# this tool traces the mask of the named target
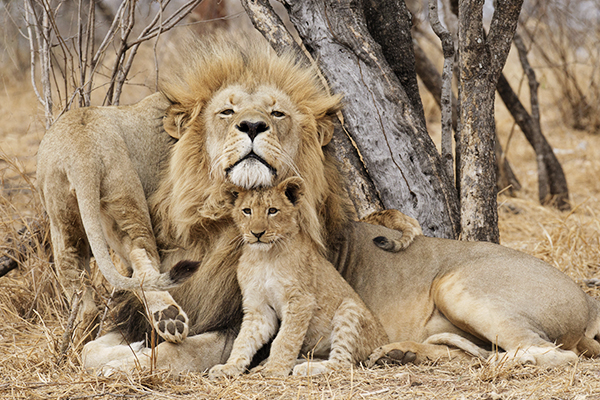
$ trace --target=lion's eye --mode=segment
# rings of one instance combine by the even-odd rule
[[[273,110],[271,113],[272,116],[277,118],[281,118],[285,117],[285,115],[284,113],[279,111]]]
[[[277,214],[279,210],[275,208],[269,208],[268,211],[268,215],[273,215]]]
[[[229,116],[234,114],[234,110],[232,109],[225,109],[221,111],[220,110],[219,115],[225,116]]]
[[[248,216],[252,214],[252,210],[250,208],[246,208],[242,209],[242,211],[243,214]]]

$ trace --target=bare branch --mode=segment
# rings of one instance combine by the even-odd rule
[[[132,46],[143,42],[151,39],[155,37],[161,33],[164,33],[172,29],[196,7],[204,0],[190,0],[176,11],[169,17],[158,27],[154,27],[150,29],[142,36],[142,35],[136,40],[129,45]]]
[[[33,16],[33,11],[32,6],[30,1],[25,3],[25,15],[27,34],[27,38],[29,43],[30,49],[30,69],[31,81],[33,89],[40,104],[45,107],[45,103],[39,91],[35,80],[36,62],[36,50],[34,42],[34,34],[32,26],[37,29],[37,24]]]
[[[439,19],[437,5],[437,0],[429,0],[429,13],[430,23],[435,33],[441,40],[444,58],[442,77],[442,88],[440,105],[441,111],[442,137],[441,154],[444,167],[451,181],[454,181],[454,165],[452,151],[452,79],[455,50],[452,36],[448,30],[442,25]]]

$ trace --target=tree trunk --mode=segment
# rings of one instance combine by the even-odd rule
[[[320,62],[321,69],[331,85],[333,91],[345,94],[344,127],[349,132],[357,146],[385,207],[398,209],[418,219],[426,235],[452,238],[458,235],[458,207],[455,189],[441,166],[441,161],[421,119],[415,115],[412,104],[396,76],[387,63],[379,45],[370,37],[365,20],[361,1],[344,0],[333,2],[322,0],[310,0],[299,2],[285,0],[284,4],[288,10],[290,18],[311,55]]]
[[[358,220],[374,212],[385,209],[373,182],[365,168],[360,156],[349,137],[343,130],[341,120],[339,125],[335,127],[334,134],[331,142],[327,147],[327,151],[332,151],[334,155],[340,162],[339,167],[346,179],[346,188],[355,209]],[[296,42],[288,31],[280,18],[275,12],[267,0],[242,0],[242,4],[256,29],[266,38],[278,54],[292,49],[296,52],[298,62],[305,65],[310,65],[311,61]]]
[[[461,238],[465,240],[478,240],[499,242],[495,161],[495,139],[494,98],[497,81],[505,62],[516,27],[523,0],[497,2],[488,37],[486,39],[483,27],[483,0],[468,1],[460,0],[459,5],[459,91],[460,115],[459,130],[457,146],[460,147],[460,155],[457,161],[460,181],[461,225]]]
[[[416,71],[427,90],[430,92],[437,104],[441,107],[441,92],[442,80],[441,76],[434,65],[416,41],[414,44],[414,49],[416,64]],[[509,193],[512,194],[513,190],[520,190],[521,186],[508,161],[504,156],[504,152],[496,137],[495,153],[496,155],[496,162],[497,184],[498,191],[503,190],[510,186]],[[455,96],[452,96],[452,127],[456,132],[457,128],[457,100]]]
[[[392,0],[364,0],[364,7],[365,16],[369,32],[373,38],[380,46],[386,60],[400,82],[413,107],[413,112],[416,117],[421,119],[421,123],[425,126],[425,117],[421,97],[419,91],[415,68],[415,58],[411,31],[412,17],[404,1]]]

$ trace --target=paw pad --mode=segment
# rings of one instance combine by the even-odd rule
[[[181,342],[186,337],[188,332],[187,317],[176,305],[171,305],[163,310],[157,311],[153,314],[154,324],[160,336],[167,341],[177,343]]]

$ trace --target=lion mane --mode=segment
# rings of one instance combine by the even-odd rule
[[[181,69],[162,82],[161,91],[172,103],[164,118],[165,131],[178,140],[171,150],[170,163],[163,173],[159,187],[149,200],[150,208],[158,245],[162,252],[162,265],[170,265],[175,260],[191,259],[201,261],[199,271],[183,285],[171,292],[190,317],[190,334],[230,327],[232,321],[241,322],[241,297],[235,276],[239,250],[235,241],[236,232],[228,213],[226,192],[227,172],[220,165],[222,148],[215,149],[208,137],[222,137],[230,133],[215,128],[211,121],[219,110],[213,100],[224,92],[231,93],[225,100],[235,102],[241,95],[251,97],[244,107],[248,111],[258,107],[252,97],[264,94],[274,102],[287,104],[286,115],[292,123],[277,132],[276,142],[268,146],[274,153],[273,157],[282,163],[275,173],[271,186],[296,174],[309,182],[299,220],[300,227],[318,243],[332,245],[352,218],[351,206],[344,194],[343,181],[328,145],[334,132],[334,119],[341,106],[341,96],[329,94],[314,69],[298,65],[294,54],[277,55],[265,42],[253,43],[243,40],[234,41],[217,37],[209,41],[187,43],[187,59],[181,61]],[[129,318],[124,310],[122,322],[138,334],[143,320]],[[284,144],[278,147],[277,141],[294,140],[298,142],[294,154],[290,154]],[[239,126],[228,125],[228,129],[239,129]],[[140,338],[128,336],[132,341]],[[218,154],[212,160],[210,154]]]
[[[320,81],[314,69],[302,67],[297,63],[293,54],[276,55],[265,42],[255,43],[234,43],[225,39],[216,38],[210,41],[189,46],[189,59],[182,63],[181,71],[163,83],[162,92],[173,104],[168,110],[164,123],[165,129],[180,141],[173,148],[169,169],[159,189],[150,201],[160,241],[168,246],[193,246],[206,235],[214,234],[216,228],[227,216],[222,188],[226,176],[215,172],[207,155],[206,122],[207,107],[215,93],[227,87],[238,86],[251,93],[259,87],[273,87],[289,96],[296,108],[300,122],[301,142],[298,153],[292,161],[298,174],[311,183],[307,195],[307,208],[303,210],[305,229],[314,237],[322,236],[322,241],[328,242],[329,236],[348,221],[348,213],[343,201],[342,180],[332,155],[322,149],[332,138],[334,126],[333,118],[340,107],[340,96],[330,95]],[[319,212],[316,220],[310,216],[311,210]],[[276,176],[278,182],[290,176]],[[323,226],[327,228],[325,232],[321,232]]]

